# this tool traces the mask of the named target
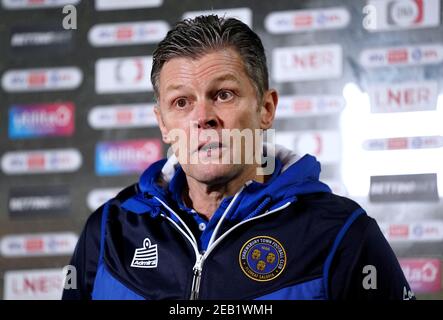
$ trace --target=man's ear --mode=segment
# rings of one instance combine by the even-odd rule
[[[159,127],[162,134],[162,139],[165,144],[169,144],[170,142],[168,135],[169,132],[165,125],[163,121],[163,118],[161,113],[160,108],[158,104],[157,103],[154,107],[154,111],[157,121]]]
[[[270,89],[265,92],[263,99],[262,106],[260,110],[261,115],[260,124],[260,128],[263,129],[268,129],[272,127],[273,121],[275,117],[276,108],[278,103],[278,94],[276,90],[274,89]]]

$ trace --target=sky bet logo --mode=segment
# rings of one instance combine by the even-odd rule
[[[71,136],[74,131],[74,113],[75,107],[73,103],[68,102],[66,103],[40,104],[32,105],[16,105],[11,107],[9,111],[9,138],[14,139],[50,136]]]

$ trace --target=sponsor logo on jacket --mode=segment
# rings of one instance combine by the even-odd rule
[[[143,246],[140,248],[136,248],[133,259],[131,263],[131,267],[140,268],[156,268],[158,264],[158,250],[156,244],[152,244],[150,238],[145,238],[143,242]]]

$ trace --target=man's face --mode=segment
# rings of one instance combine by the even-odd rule
[[[158,106],[155,110],[158,122],[165,142],[171,144],[186,175],[191,177],[200,182],[208,184],[216,184],[228,181],[252,166],[245,158],[251,159],[251,154],[245,154],[244,138],[240,144],[237,140],[230,143],[222,139],[222,130],[226,133],[228,129],[250,129],[253,137],[256,129],[266,129],[271,127],[275,108],[263,107],[258,105],[257,95],[253,85],[246,73],[243,62],[237,52],[231,49],[225,49],[206,54],[197,59],[185,58],[174,58],[165,63],[161,70],[159,78],[159,97]],[[179,132],[183,133],[180,139],[174,138],[172,132]],[[276,104],[276,95],[274,91],[272,97],[266,100],[274,99]]]

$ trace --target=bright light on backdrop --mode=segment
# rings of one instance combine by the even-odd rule
[[[370,99],[368,93],[364,92],[354,83],[348,83],[344,86],[343,93],[346,103],[341,115],[340,124],[342,136],[342,157],[341,168],[342,178],[350,196],[365,197],[369,195],[370,177],[377,175],[386,175],[432,173],[437,173],[439,196],[443,196],[443,147],[424,149],[394,150],[384,150],[376,151],[363,149],[363,144],[365,140],[371,139],[422,136],[443,136],[443,95],[439,95],[436,110],[430,111],[425,111],[386,113],[370,113]]]

